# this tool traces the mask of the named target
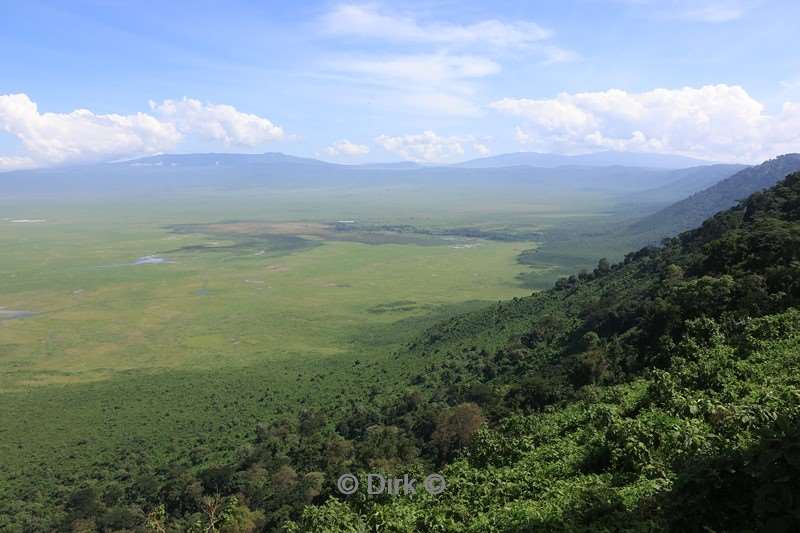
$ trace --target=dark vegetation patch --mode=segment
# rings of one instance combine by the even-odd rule
[[[456,237],[472,239],[479,239],[506,242],[528,242],[542,239],[542,231],[528,229],[521,227],[505,227],[490,229],[471,227],[447,228],[422,228],[411,225],[379,225],[345,224],[338,223],[334,225],[336,231],[344,233],[351,232],[363,232],[363,231],[384,233],[425,235],[439,237]]]
[[[408,310],[418,312],[418,314],[385,324],[372,324],[368,326],[356,328],[352,334],[353,342],[363,345],[372,346],[404,345],[408,346],[417,342],[419,333],[450,317],[472,312],[485,308],[492,304],[489,302],[476,300],[444,305],[420,305]],[[395,302],[390,311],[382,312],[403,311],[406,305]]]
[[[407,225],[390,225],[347,223],[307,223],[303,222],[273,223],[233,220],[206,224],[178,224],[165,227],[171,232],[177,234],[200,234],[229,243],[227,244],[195,244],[161,252],[165,254],[179,252],[220,252],[267,255],[281,255],[317,246],[324,240],[354,242],[371,245],[395,244],[400,245],[436,246],[450,245],[459,240],[472,239],[481,239],[506,242],[518,242],[535,240],[541,237],[541,232],[517,228],[484,229],[472,228],[430,229]]]
[[[430,246],[443,246],[451,242],[431,235],[420,233],[402,233],[390,231],[382,231],[378,230],[374,231],[366,230],[342,231],[336,230],[326,237],[328,240],[354,242],[371,245],[383,245],[388,244],[407,245]]]
[[[398,301],[381,304],[372,307],[368,309],[368,312],[376,314],[396,312],[406,312],[421,309],[430,310],[435,308],[435,306],[429,304],[419,305],[415,301],[406,300],[402,301]]]
[[[551,249],[552,247],[545,243],[541,247],[522,251],[517,257],[517,263],[529,266],[531,270],[519,273],[516,278],[520,285],[527,288],[541,290],[551,288],[557,280],[576,272],[586,271],[596,265],[597,261],[592,251],[585,251],[580,249],[560,251]]]
[[[164,254],[183,252],[185,253],[202,252],[216,253],[221,252],[250,255],[263,252],[261,255],[277,256],[312,248],[319,245],[320,242],[292,235],[273,234],[260,232],[245,234],[237,232],[227,232],[217,227],[204,224],[180,224],[166,227],[170,232],[178,234],[202,234],[215,239],[234,242],[229,244],[194,244],[160,252]]]

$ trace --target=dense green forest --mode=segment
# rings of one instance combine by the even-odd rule
[[[428,367],[408,383],[406,393],[378,405],[367,392],[346,411],[304,410],[299,416],[259,425],[255,441],[243,443],[235,462],[210,465],[194,454],[184,462],[129,476],[123,473],[112,483],[84,485],[39,523],[44,529],[70,531],[353,531],[797,531],[800,524],[800,274],[800,174],[793,174],[778,184],[705,221],[701,227],[629,255],[617,265],[602,259],[594,270],[560,279],[552,289],[441,322],[396,354],[396,358],[422,358]],[[362,491],[346,498],[336,491],[336,478],[348,472],[423,476],[438,471],[447,479],[447,489],[436,497],[420,491],[414,496],[368,496]]]

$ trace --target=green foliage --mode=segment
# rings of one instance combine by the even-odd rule
[[[369,401],[348,401],[344,413],[308,408],[256,425],[254,437],[229,461],[199,460],[197,469],[176,465],[140,469],[125,485],[90,483],[64,496],[58,517],[47,528],[90,532],[99,528],[149,528],[156,531],[394,531],[516,532],[521,531],[794,531],[800,529],[800,289],[798,278],[800,219],[800,173],[656,248],[644,248],[614,266],[602,261],[595,270],[566,278],[546,293],[511,300],[439,322],[397,352],[398,361],[421,369],[401,390],[391,395],[366,394]],[[376,471],[420,477],[437,470],[447,478],[448,489],[435,497],[423,492],[411,497],[340,495],[334,481],[345,471],[363,476]]]
[[[477,379],[497,390],[502,400],[484,390],[480,395],[493,425],[477,432],[460,460],[445,467],[449,491],[433,504],[420,501],[367,502],[368,508],[354,508],[372,528],[411,532],[382,517],[420,512],[425,524],[445,518],[447,531],[562,531],[745,530],[792,531],[800,527],[796,501],[800,442],[800,317],[797,308],[795,233],[800,226],[800,174],[793,177],[656,250],[648,248],[627,257],[624,263],[565,281],[545,295],[502,304],[477,316],[458,318],[437,327],[419,351],[446,350],[464,363],[447,362],[425,381],[452,391],[452,384]],[[572,383],[573,393],[541,394],[555,383]],[[321,522],[304,521],[303,531],[313,531]]]

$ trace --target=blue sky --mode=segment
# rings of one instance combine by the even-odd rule
[[[675,153],[718,160],[751,162],[788,151],[800,151],[800,61],[797,38],[800,2],[789,0],[648,0],[351,2],[127,2],[110,0],[91,2],[0,2],[0,170],[116,159],[160,152],[223,151],[246,152],[278,151],[345,162],[400,160],[449,162],[491,154],[524,150],[578,153],[610,149]]]

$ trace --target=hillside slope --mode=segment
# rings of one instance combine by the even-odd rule
[[[656,242],[664,237],[672,236],[701,224],[703,220],[722,210],[732,207],[752,193],[772,186],[788,174],[800,170],[800,154],[787,154],[753,167],[747,168],[708,188],[638,221],[629,227],[631,233],[645,236],[649,239]]]
[[[427,360],[427,369],[408,383],[408,393],[376,406],[371,393],[345,413],[307,410],[297,417],[259,426],[256,440],[240,451],[238,460],[230,464],[170,465],[137,480],[119,479],[113,489],[89,483],[60,506],[52,529],[70,530],[90,523],[111,530],[149,525],[150,530],[289,531],[295,532],[422,531],[797,531],[800,524],[800,310],[800,172],[656,248],[644,248],[612,266],[601,260],[594,272],[560,280],[553,289],[445,321],[429,329],[395,357]],[[337,492],[335,479],[346,472],[358,473],[363,487],[369,472],[420,478],[438,471],[447,479],[448,489],[435,497],[420,490],[415,497],[367,496],[363,491],[348,497]]]
[[[741,206],[722,213],[659,248],[645,248],[612,267],[601,261],[594,273],[561,281],[554,289],[543,294],[496,305],[486,311],[453,319],[432,329],[410,353],[441,360],[418,380],[428,387],[431,400],[398,418],[401,402],[384,412],[383,424],[395,424],[435,450],[427,468],[440,468],[448,481],[448,491],[437,497],[330,500],[321,508],[309,507],[292,531],[331,531],[367,529],[469,531],[796,531],[800,525],[796,496],[800,487],[800,315],[800,174],[793,175],[766,192],[754,194]],[[420,424],[431,405],[442,405],[427,440]],[[464,448],[453,456],[453,439]]]
[[[685,199],[694,194],[704,190],[748,167],[744,165],[717,164],[698,167],[694,167],[673,171],[674,181],[653,189],[632,193],[623,199],[623,203],[643,203],[666,202],[673,203]]]

